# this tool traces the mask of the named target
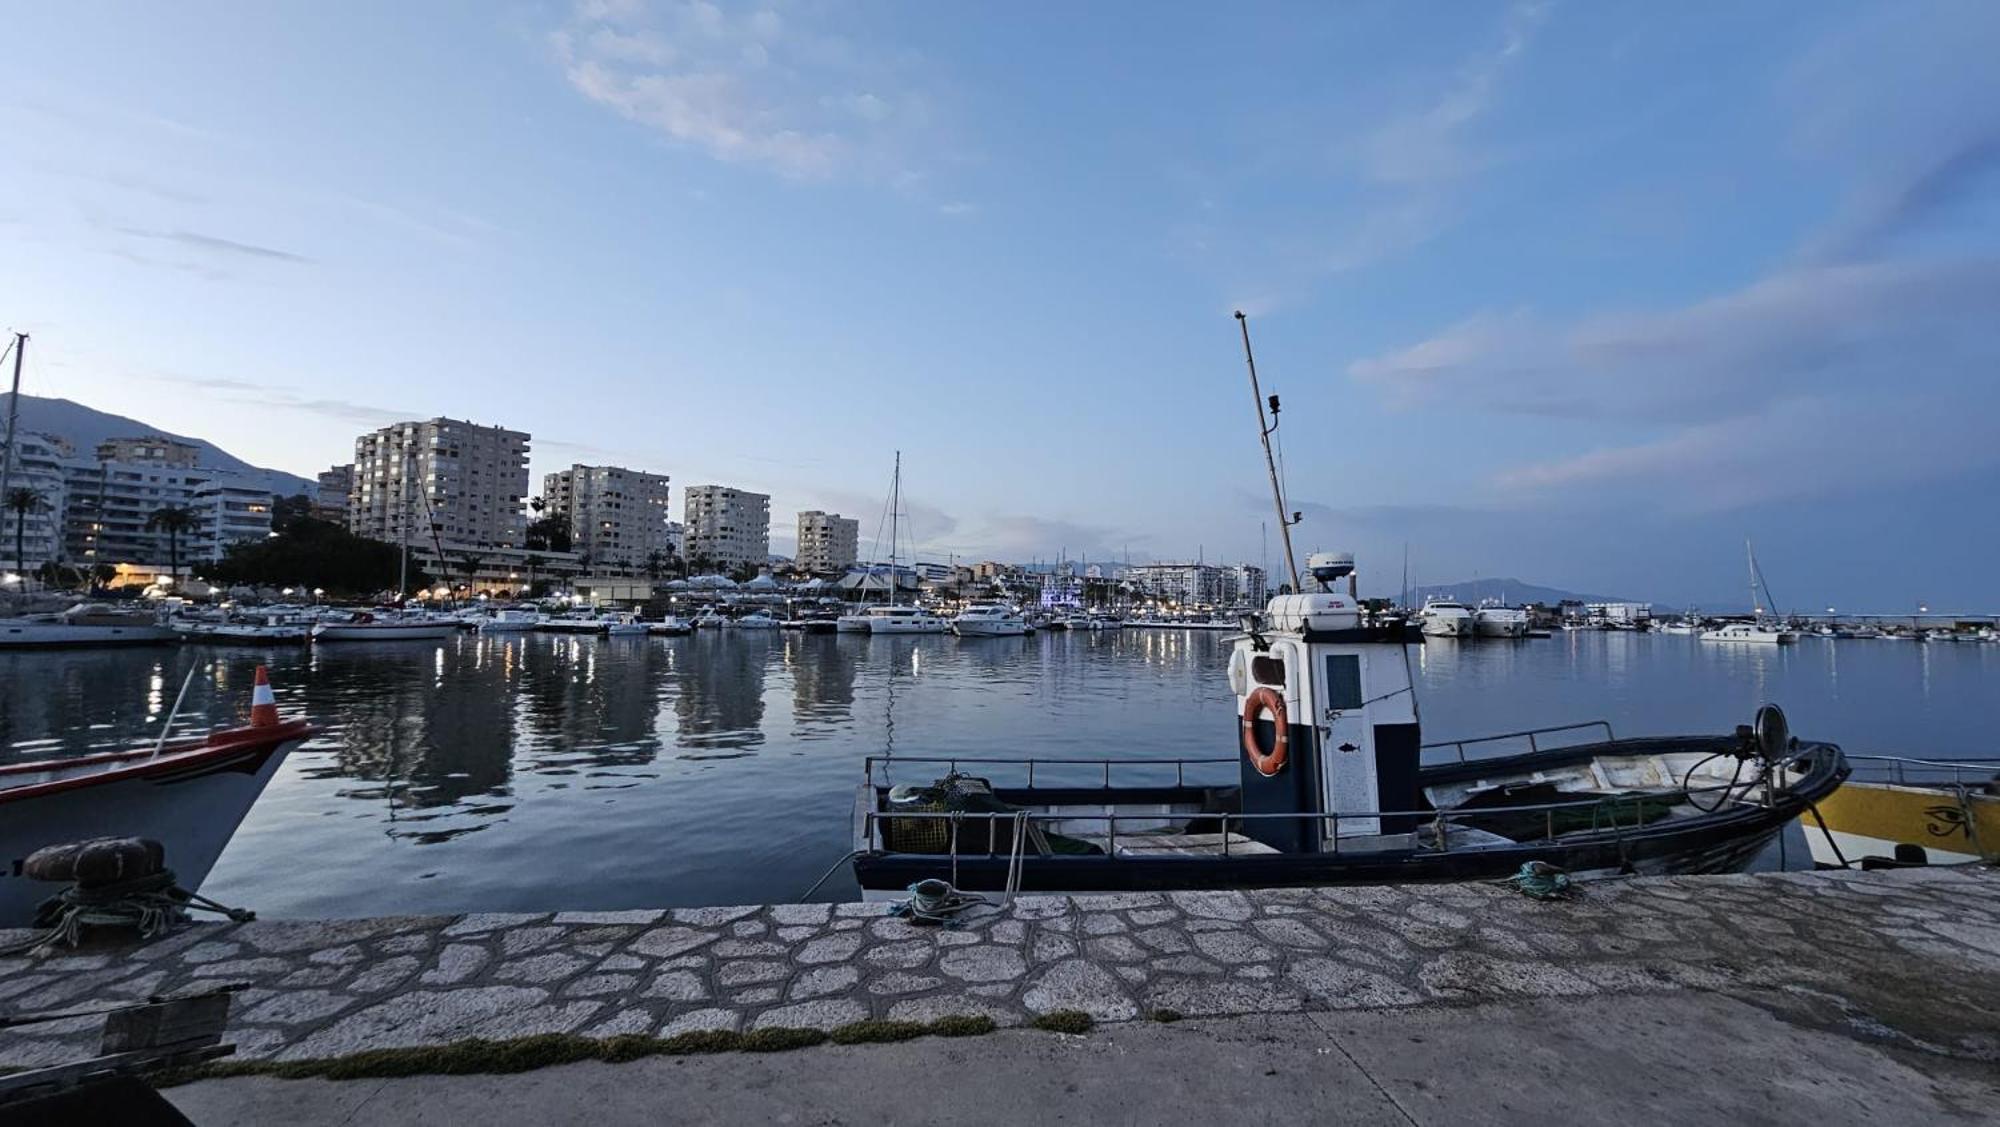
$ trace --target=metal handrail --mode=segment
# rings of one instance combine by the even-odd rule
[[[1647,792],[1521,805],[1439,810],[1234,813],[1188,812],[1190,818],[1214,817],[1220,821],[1225,857],[1229,856],[1229,826],[1231,822],[1286,820],[1317,820],[1330,822],[1337,854],[1339,819],[1414,818],[1430,822],[1447,822],[1494,815],[1544,812],[1546,819],[1545,840],[1554,841],[1553,814],[1560,810],[1592,809],[1593,819],[1590,833],[1604,832],[1595,816],[1601,811],[1610,816],[1613,836],[1646,828],[1642,807],[1646,800],[1743,789],[1746,797],[1751,787],[1733,781],[1663,793]],[[879,820],[910,819],[984,820],[989,824],[987,857],[996,856],[991,824],[1002,819],[1011,824],[1022,813],[1018,811],[864,811],[863,839],[875,845]],[[1028,813],[1025,820],[1030,823],[1089,821],[1106,822],[1114,847],[1117,819],[1160,820],[1164,814],[1100,813]],[[1615,806],[1628,801],[1635,806],[1635,827],[1625,827],[1617,820]],[[1746,805],[1762,805],[1743,796],[1733,800]],[[1438,849],[1446,850],[1449,844],[1441,838]],[[1115,848],[1106,851],[1115,857]]]
[[[1176,768],[1176,785],[1185,785],[1185,768],[1189,765],[1204,765],[1237,764],[1236,756],[1207,758],[1114,759],[1098,757],[1030,757],[1018,758],[962,756],[871,756],[864,758],[864,782],[873,785],[875,764],[946,764],[949,771],[955,772],[960,763],[1011,766],[1025,766],[1027,770],[1027,786],[1033,787],[1036,766],[1088,766],[1102,768],[1103,788],[1109,788],[1111,767],[1161,767],[1171,764]]]
[[[1946,761],[1938,761],[1898,756],[1854,754],[1846,757],[1850,763],[1878,763],[1890,765],[1894,771],[1893,782],[1899,785],[1908,785],[1907,771],[1911,768],[1951,772],[1950,783],[1958,786],[1962,781],[1960,772],[2000,773],[2000,759],[1981,759]],[[1916,785],[1937,785],[1948,781],[1940,779],[1917,779]]]
[[[1531,753],[1540,751],[1536,737],[1562,732],[1601,727],[1608,742],[1617,739],[1608,721],[1601,719],[1590,721],[1539,728],[1467,739],[1438,741],[1420,745],[1420,751],[1449,747],[1455,749],[1459,763],[1466,762],[1465,746],[1527,737]]]

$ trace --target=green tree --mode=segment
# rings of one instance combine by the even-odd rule
[[[117,577],[117,570],[115,566],[108,563],[99,563],[92,566],[89,570],[89,577],[93,585],[97,587],[106,587]]]
[[[476,575],[485,562],[484,558],[474,553],[465,553],[461,558],[461,566],[467,577],[467,589],[469,594],[473,592],[477,582]]]
[[[647,553],[644,564],[644,571],[648,578],[657,582],[663,573],[665,562],[665,555],[657,549]]]
[[[353,535],[340,525],[307,517],[292,524],[287,531],[265,539],[234,544],[207,573],[218,582],[323,588],[336,595],[374,595],[395,588],[401,553],[396,545]],[[410,578],[414,589],[430,585],[434,580],[413,565]]]
[[[312,518],[314,505],[312,501],[305,493],[295,495],[274,497],[272,508],[272,530],[281,533],[299,520]]]
[[[144,526],[146,531],[167,533],[170,563],[170,576],[177,584],[179,576],[179,559],[180,537],[185,533],[193,531],[197,522],[197,515],[190,509],[178,506],[167,506],[154,510],[148,517]]]
[[[44,508],[45,500],[42,494],[30,487],[15,487],[8,490],[5,499],[6,508],[15,515],[15,543],[16,571],[25,579],[27,572],[25,565],[25,521],[27,516]]]

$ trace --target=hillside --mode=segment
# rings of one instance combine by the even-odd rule
[[[19,425],[24,432],[42,432],[61,436],[72,444],[80,456],[89,456],[100,442],[113,438],[156,434],[194,444],[202,449],[200,464],[205,467],[238,471],[265,477],[274,495],[313,494],[315,483],[291,474],[252,465],[201,438],[177,434],[143,421],[98,410],[66,399],[21,395]],[[4,427],[5,394],[0,393],[0,428]]]

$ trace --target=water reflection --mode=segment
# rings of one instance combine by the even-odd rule
[[[436,643],[355,643],[272,653],[218,648],[0,654],[0,757],[12,761],[136,746],[155,737],[188,669],[196,669],[177,731],[239,722],[254,666],[269,663],[282,710],[311,716],[326,729],[287,764],[218,866],[210,892],[275,915],[712,903],[808,884],[845,849],[853,788],[863,756],[1235,756],[1236,737],[1223,636],[1204,632],[1130,630],[987,639],[717,631],[679,639],[467,635]],[[1603,717],[1621,733],[1727,731],[1767,699],[1784,703],[1801,735],[1837,737],[1851,750],[1989,756],[2000,721],[2000,647],[1806,639],[1791,647],[1720,646],[1682,637],[1578,632],[1518,643],[1436,642],[1418,652],[1425,735],[1435,741]],[[912,763],[900,781],[922,781],[936,769]]]

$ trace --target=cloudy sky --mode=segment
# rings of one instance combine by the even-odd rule
[[[2000,536],[2000,9],[1989,3],[1004,5],[587,1],[576,3],[43,4],[12,12],[0,104],[11,156],[0,184],[0,322],[34,333],[27,387],[204,436],[253,461],[306,474],[347,458],[356,432],[399,418],[448,414],[532,431],[536,473],[576,461],[609,462],[771,492],[780,550],[798,508],[835,507],[875,529],[894,449],[903,450],[916,537],[932,557],[1261,558],[1268,507],[1232,309],[1249,312],[1267,388],[1284,394],[1283,448],[1303,546],[1354,548],[1375,590],[1397,585],[1406,544],[1420,581],[1500,576],[1675,602],[1743,600],[1743,537],[1752,534],[1781,605],[1993,607]]]

